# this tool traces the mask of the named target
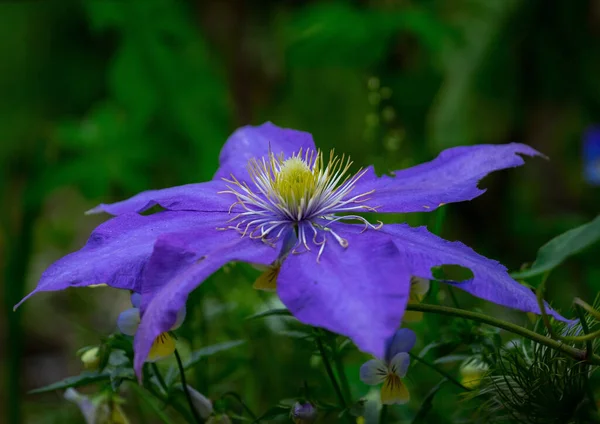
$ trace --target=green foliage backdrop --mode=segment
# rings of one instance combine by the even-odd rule
[[[476,201],[449,207],[442,235],[463,241],[514,270],[534,261],[538,248],[555,236],[592,219],[600,209],[600,188],[588,184],[582,177],[581,137],[585,127],[600,120],[600,8],[597,1],[497,0],[368,0],[362,1],[244,0],[32,0],[0,2],[0,288],[0,421],[13,424],[82,422],[78,411],[57,393],[26,395],[27,391],[79,373],[82,366],[74,353],[82,346],[95,344],[114,329],[117,314],[128,306],[128,295],[105,289],[82,289],[36,296],[14,313],[12,307],[35,285],[43,268],[84,243],[92,228],[105,218],[82,214],[96,204],[121,199],[143,190],[211,179],[222,143],[237,126],[268,121],[313,133],[318,145],[351,154],[357,167],[373,163],[381,173],[433,158],[445,147],[480,143],[525,142],[546,154],[550,160],[531,160],[526,167],[485,179],[489,193]],[[243,339],[247,343],[213,356],[201,357],[193,373],[194,386],[203,393],[239,392],[245,401],[265,411],[281,399],[296,397],[305,379],[320,383],[313,388],[315,396],[328,396],[329,384],[299,326],[273,316],[264,322],[244,319],[275,304],[272,298],[252,290],[247,278],[254,271],[237,265],[221,271],[192,295],[193,308],[183,330],[188,350]],[[566,312],[574,295],[591,300],[600,288],[599,244],[565,260],[548,281],[549,298]],[[446,422],[460,391],[443,385],[431,408],[428,422]],[[437,382],[437,374],[424,366],[411,383],[415,405],[421,405]],[[345,368],[356,395],[368,393],[357,377],[364,356],[353,352]],[[422,338],[443,340],[447,325],[435,315],[420,324]],[[138,401],[129,410],[143,422],[155,422],[152,414]],[[416,214],[398,218],[414,225],[432,225],[434,217]],[[460,294],[461,305],[490,307]]]

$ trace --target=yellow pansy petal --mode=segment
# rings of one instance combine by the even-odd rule
[[[386,378],[381,390],[381,400],[382,404],[388,405],[395,404],[404,404],[408,402],[410,398],[410,395],[406,387],[398,376],[390,373]]]
[[[276,291],[277,286],[276,282],[280,269],[280,264],[276,264],[271,266],[257,278],[253,285],[253,289],[268,291]]]
[[[171,335],[167,333],[162,333],[157,337],[152,346],[149,353],[147,361],[153,362],[167,357],[174,353],[175,349],[175,341]]]
[[[414,302],[418,303],[422,302],[422,301],[429,290],[430,286],[430,280],[412,276],[410,281],[411,283],[411,287],[409,297],[409,302]]]
[[[130,423],[128,419],[119,405],[113,405],[111,417],[111,421],[108,421],[112,424],[130,424]]]

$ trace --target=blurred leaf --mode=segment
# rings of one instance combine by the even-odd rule
[[[191,353],[191,357],[184,364],[184,368],[188,369],[196,365],[200,360],[204,358],[215,354],[216,353],[231,349],[247,342],[244,340],[235,340],[204,347]]]
[[[119,27],[124,25],[126,21],[124,11],[125,6],[117,1],[109,1],[85,0],[83,3],[86,9],[92,26],[97,30],[103,30],[112,27]]]
[[[110,374],[111,387],[112,387],[114,391],[117,391],[120,385],[126,380],[134,380],[136,379],[134,371],[131,367],[116,367],[109,372]]]
[[[536,259],[531,268],[528,270],[511,274],[512,278],[527,278],[541,274],[551,270],[561,264],[566,258],[579,252],[600,240],[600,215],[588,223],[568,231],[551,240],[539,249]]]
[[[129,37],[125,37],[111,67],[109,75],[109,80],[112,94],[117,101],[124,106],[131,116],[133,123],[136,127],[144,125],[154,112],[158,104],[158,96],[150,74],[146,72],[143,72],[144,64],[143,58],[136,43]]]
[[[291,407],[286,405],[278,405],[273,407],[272,407],[258,417],[257,421],[267,420],[271,420],[282,419],[289,416],[290,411]]]
[[[65,378],[65,379],[37,389],[31,390],[29,394],[42,393],[57,390],[67,389],[65,388],[83,386],[103,381],[110,379],[110,373],[101,373],[84,371],[81,375]]]
[[[419,409],[412,422],[413,424],[426,423],[427,421],[425,420],[426,416],[433,407],[433,400],[435,396],[442,386],[442,385],[448,380],[444,379],[437,384],[427,395],[423,401]]]
[[[439,151],[449,147],[467,144],[473,144],[480,139],[482,131],[486,130],[486,135],[493,134],[497,137],[505,122],[501,118],[496,110],[489,110],[490,106],[498,107],[510,92],[509,88],[513,85],[509,78],[511,74],[507,68],[511,63],[507,60],[495,60],[504,52],[502,44],[506,33],[511,34],[510,19],[520,3],[515,0],[507,0],[499,2],[492,2],[477,0],[470,3],[468,8],[464,8],[468,17],[462,16],[459,22],[461,26],[461,37],[459,42],[445,50],[443,58],[445,66],[445,80],[440,90],[435,104],[430,116],[431,123],[430,130],[433,151]],[[485,81],[489,82],[491,76],[484,69],[493,73],[493,101],[482,100],[482,90],[477,84],[483,74]],[[500,63],[493,67],[487,66],[496,61]],[[492,128],[492,122],[498,126]]]
[[[438,358],[433,361],[434,364],[442,364],[456,362],[461,362],[471,357],[471,355],[462,354],[458,354],[456,355],[449,355]]]
[[[292,316],[291,312],[287,309],[283,308],[279,309],[273,309],[255,314],[250,316],[246,318],[248,320],[268,317],[273,316]]]
[[[308,5],[295,16],[288,30],[288,55],[291,63],[311,66],[350,65],[368,67],[382,60],[390,47],[391,38],[399,31],[403,30],[413,33],[429,47],[437,49],[441,46],[443,37],[446,33],[446,28],[432,14],[422,10],[404,8],[397,10],[381,10],[369,8],[360,8],[344,2],[327,2]]]

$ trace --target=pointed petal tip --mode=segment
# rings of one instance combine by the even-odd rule
[[[513,146],[518,148],[519,149],[514,152],[532,157],[536,157],[534,156],[540,157],[544,159],[549,160],[549,157],[530,146],[526,144],[514,142],[513,143],[509,143],[510,146]]]
[[[95,207],[84,212],[84,215],[88,216],[97,214],[105,212],[104,211],[103,206],[102,204]]]
[[[14,304],[13,311],[14,312],[27,300],[37,293],[37,290],[35,290],[33,291],[27,295],[15,305]]]

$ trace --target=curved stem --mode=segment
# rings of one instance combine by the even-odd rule
[[[243,408],[250,416],[252,418],[253,422],[256,422],[257,418],[257,416],[247,405],[236,392],[225,392],[221,397],[221,398],[225,398],[227,396],[233,397]]]
[[[152,362],[151,365],[152,370],[158,381],[161,388],[168,397],[168,388],[156,364],[157,363]]]
[[[480,313],[443,306],[427,304],[409,304],[406,309],[413,311],[427,312],[464,318],[494,326],[521,336],[558,351],[575,360],[580,361],[585,361],[594,365],[600,365],[600,357],[593,355],[587,357],[586,352],[534,332],[512,323],[505,321]]]
[[[435,365],[416,355],[410,352],[407,353],[411,356],[410,357],[425,365],[429,367],[444,377],[449,381],[458,387],[462,390],[467,391],[473,390],[466,387],[453,377]]]
[[[349,399],[350,402],[352,402],[352,398],[349,384],[342,361],[340,356],[340,352],[336,351],[333,359],[340,382],[342,392],[345,399]]]
[[[550,322],[550,318],[547,314],[543,297],[545,290],[546,281],[549,276],[550,272],[544,273],[542,280],[539,286],[536,291],[536,295],[542,318],[545,327],[552,338],[556,338],[556,335],[552,326]]]
[[[181,381],[186,398],[188,402],[189,407],[191,411],[195,421],[199,424],[203,424],[204,420],[199,416],[198,412],[194,406],[192,400],[187,384],[185,376],[185,372],[183,364],[180,356],[177,350],[174,352],[180,373]]]
[[[600,312],[597,311],[591,306],[580,298],[575,298],[574,301],[575,304],[580,306],[581,307],[587,312],[594,317],[595,320],[600,321]]]
[[[386,404],[382,404],[380,412],[379,420],[379,424],[385,424],[387,417],[388,407]]]
[[[583,308],[579,305],[575,303],[575,312],[576,312],[581,324],[584,334],[587,335],[589,334],[589,328],[587,323],[586,318],[583,312]],[[593,345],[592,340],[586,340],[586,349],[587,355],[588,357],[592,355],[593,353]]]
[[[344,409],[346,408],[346,403],[330,363],[329,359],[327,355],[321,338],[317,336],[315,339],[325,367],[329,378],[330,379],[339,401],[341,407]]]

